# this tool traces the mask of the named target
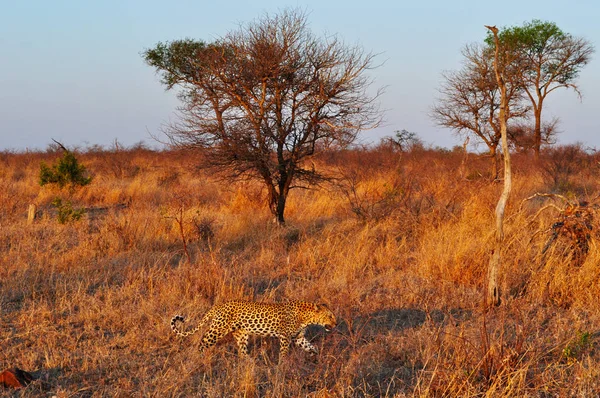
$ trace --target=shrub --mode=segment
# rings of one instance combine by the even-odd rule
[[[71,221],[76,221],[80,220],[86,209],[74,209],[70,201],[63,202],[61,198],[55,198],[51,204],[56,208],[58,212],[57,217],[59,223],[64,224]]]
[[[592,165],[591,158],[585,151],[581,144],[568,145],[560,146],[548,149],[545,154],[545,158],[542,164],[542,169],[545,175],[551,179],[553,186],[553,190],[560,193],[565,193],[577,188],[573,178],[580,176],[583,171],[590,169]]]
[[[79,164],[77,159],[71,151],[65,151],[62,158],[56,163],[50,167],[43,162],[40,164],[40,173],[39,184],[43,186],[47,184],[56,184],[60,187],[70,186],[71,187],[88,185],[91,181],[91,177],[86,176],[86,170],[85,166]]]

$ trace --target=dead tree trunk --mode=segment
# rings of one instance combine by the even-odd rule
[[[28,209],[28,213],[27,224],[29,225],[33,223],[35,219],[36,216],[37,206],[33,203],[29,205]]]
[[[495,27],[485,26],[494,33],[495,48],[494,67],[497,83],[500,90],[501,98],[499,113],[502,148],[504,160],[504,185],[502,193],[496,207],[496,220],[495,243],[488,267],[488,279],[487,306],[496,306],[500,304],[501,300],[501,293],[498,284],[498,272],[502,258],[501,254],[504,240],[503,225],[505,209],[509,198],[512,186],[510,156],[508,147],[507,130],[507,124],[508,106],[506,82],[504,78],[504,67],[506,60],[506,56],[502,67],[499,66],[499,42],[497,34],[499,30]]]

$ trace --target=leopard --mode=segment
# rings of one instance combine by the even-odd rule
[[[238,355],[248,358],[248,340],[251,335],[262,337],[277,337],[280,343],[279,361],[287,355],[292,341],[306,352],[313,356],[318,355],[318,349],[304,336],[308,325],[320,325],[329,333],[337,324],[336,317],[326,305],[300,301],[294,301],[273,303],[246,301],[229,301],[214,306],[206,313],[198,324],[191,331],[181,331],[178,327],[178,322],[185,322],[185,316],[175,315],[171,320],[170,325],[173,333],[181,337],[186,337],[197,333],[206,323],[210,321],[208,329],[201,339],[200,350],[201,352],[215,345],[230,333],[237,343]]]

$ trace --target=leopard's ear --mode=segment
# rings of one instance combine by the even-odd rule
[[[320,303],[316,305],[317,309],[329,309],[329,308],[326,304],[322,303]]]

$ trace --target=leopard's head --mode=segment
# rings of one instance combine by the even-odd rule
[[[332,311],[324,304],[315,304],[315,310],[316,314],[315,324],[323,326],[327,332],[331,331],[337,324],[336,318]]]

